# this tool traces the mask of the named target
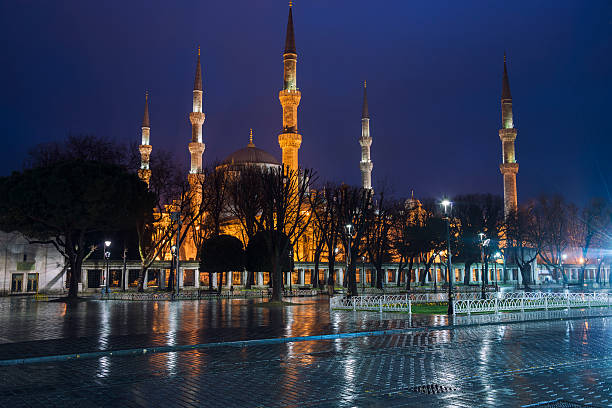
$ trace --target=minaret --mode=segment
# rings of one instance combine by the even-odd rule
[[[367,99],[366,81],[364,81],[364,91],[362,115],[361,124],[362,122],[362,129],[359,141],[361,148],[361,159],[360,164],[362,184],[362,189],[372,189],[371,176],[373,165],[372,161],[370,159],[370,147],[372,143],[372,139],[370,135],[368,104]]]
[[[189,180],[192,185],[199,179],[199,176],[202,172],[202,156],[206,146],[202,142],[202,126],[205,119],[205,115],[202,111],[203,100],[202,79],[200,57],[200,47],[198,47],[198,53],[195,77],[193,93],[193,105],[192,112],[188,115],[192,126],[192,140],[189,144],[189,151],[191,155],[191,165],[190,169]]]
[[[151,174],[149,163],[150,154],[152,150],[152,146],[150,144],[150,125],[148,105],[148,91],[145,92],[145,103],[143,120],[141,128],[141,145],[138,147],[141,155],[141,164],[138,172],[139,178],[149,185]]]
[[[295,45],[295,40],[292,13],[292,4],[290,1],[285,48],[283,56],[284,64],[284,84],[283,89],[279,93],[279,98],[283,111],[283,130],[278,138],[280,146],[282,150],[282,164],[293,171],[298,171],[299,162],[298,159],[298,153],[302,140],[302,136],[298,133],[297,118],[297,110],[301,97],[301,92],[297,89],[296,80],[296,73],[297,53]]]
[[[499,168],[503,176],[504,192],[504,215],[507,216],[517,209],[517,199],[516,176],[519,167],[515,157],[515,148],[514,143],[517,135],[517,131],[514,127],[512,108],[512,98],[510,90],[506,61],[506,56],[504,53],[504,69],[502,85],[501,107],[502,113],[502,127],[499,131],[499,136],[502,143],[502,163]]]

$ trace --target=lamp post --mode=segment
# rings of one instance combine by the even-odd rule
[[[110,292],[109,285],[110,276],[109,269],[109,259],[111,254],[110,251],[111,241],[107,239],[104,243],[104,257],[106,264],[106,279],[105,292],[108,293]]]
[[[362,294],[366,293],[365,292],[365,279],[366,275],[365,268],[365,256],[363,256],[361,257],[362,263]]]
[[[171,220],[177,222],[176,243],[174,249],[174,254],[176,258],[175,268],[176,274],[176,295],[180,294],[179,293],[179,281],[180,283],[179,276],[180,270],[179,266],[180,262],[179,263],[180,245],[180,239],[181,221],[180,212],[171,212]]]
[[[600,263],[601,259],[599,258],[597,258],[597,270],[596,275],[599,281],[596,283],[601,283],[599,282],[601,279],[601,265]],[[603,284],[605,287],[605,273],[604,276]]]
[[[347,271],[345,271],[345,273],[342,280],[343,280],[342,285],[344,287],[346,287],[346,283],[347,275],[346,277]],[[336,247],[334,249],[334,262],[335,262],[337,254],[338,254],[340,248]],[[319,278],[317,275],[316,279],[318,280]]]
[[[352,228],[353,228],[352,224],[346,224],[345,227],[346,235],[347,233],[348,243],[347,250],[346,263],[347,277],[349,272],[349,267],[351,256],[351,248],[352,232]],[[349,287],[349,293],[351,292],[350,288],[350,284]],[[353,294],[351,293],[351,295],[355,295]]]
[[[497,267],[496,265],[495,267],[494,275],[495,279],[495,283],[496,291],[500,290],[499,289],[498,286]],[[497,251],[495,254],[495,258],[498,259],[502,258],[502,255],[500,251]],[[504,261],[505,263],[505,259],[504,257]],[[497,261],[496,264],[497,266]]]
[[[481,255],[481,287],[481,299],[486,299],[485,289],[484,264],[484,240],[485,234],[481,232],[481,233],[478,234],[480,239]]]
[[[290,293],[292,290],[292,280],[294,264],[293,259],[293,249],[291,248],[289,249],[290,265],[289,279]]]
[[[447,312],[449,316],[454,314],[453,300],[453,296],[452,292],[453,288],[452,284],[453,280],[452,273],[452,257],[450,239],[450,218],[452,210],[452,202],[446,199],[441,202],[441,203],[444,208],[444,212],[446,220],[447,244],[447,263],[448,299],[448,310]]]
[[[560,272],[563,278],[564,276],[565,278],[563,266],[563,261],[566,260],[567,256],[566,254],[562,253],[560,258],[559,261]],[[566,280],[569,281],[564,283],[569,283],[570,278]],[[571,276],[570,277],[571,279]]]
[[[174,269],[176,274],[176,249],[177,249],[176,245],[172,245],[170,249],[171,253],[171,272],[173,268]],[[161,282],[159,285],[161,286]],[[161,276],[160,277],[161,279]],[[164,283],[165,285],[165,282]]]

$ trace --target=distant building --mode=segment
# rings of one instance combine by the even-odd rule
[[[0,294],[12,294],[61,293],[65,291],[66,268],[64,258],[52,244],[29,244],[28,240],[20,233],[10,233],[0,232]]]

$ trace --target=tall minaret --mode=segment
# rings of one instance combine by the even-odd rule
[[[143,120],[141,128],[141,145],[138,147],[141,155],[141,164],[138,173],[139,177],[148,185],[150,180],[151,174],[149,163],[150,154],[152,150],[152,146],[150,144],[150,125],[148,105],[148,91],[145,92],[145,103]]]
[[[298,133],[297,120],[297,110],[301,97],[301,93],[297,88],[296,73],[297,53],[295,45],[295,40],[292,13],[292,3],[290,2],[284,54],[284,84],[283,89],[279,93],[279,98],[283,111],[283,131],[278,138],[280,146],[282,150],[282,163],[290,169],[297,172],[299,164],[298,157],[298,153],[302,140],[302,136]]]
[[[502,85],[501,107],[502,113],[502,127],[499,131],[499,136],[502,143],[502,163],[499,168],[503,176],[504,192],[504,214],[507,216],[517,209],[517,199],[516,176],[519,167],[515,157],[515,148],[514,143],[517,135],[517,131],[514,127],[512,108],[512,98],[510,90],[506,61],[506,56],[504,53],[504,69]]]
[[[193,107],[192,111],[189,115],[189,118],[192,125],[192,140],[189,144],[189,151],[191,155],[191,164],[189,178],[190,183],[194,184],[199,177],[198,175],[202,173],[202,156],[206,146],[202,142],[202,126],[205,119],[205,115],[202,111],[203,100],[202,79],[200,57],[200,47],[198,47],[198,53],[193,94]]]
[[[372,189],[371,176],[373,165],[372,161],[370,159],[370,147],[372,143],[372,139],[370,135],[368,104],[367,99],[366,81],[364,81],[364,91],[362,115],[361,124],[362,122],[362,129],[359,141],[361,148],[361,159],[360,164],[362,184],[362,189]]]

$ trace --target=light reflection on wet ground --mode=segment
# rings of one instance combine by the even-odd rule
[[[158,346],[168,346],[269,338],[308,336],[313,335],[394,329],[429,326],[443,326],[449,323],[447,316],[415,315],[388,313],[340,311],[329,311],[327,297],[314,298],[293,298],[295,305],[284,307],[270,307],[258,300],[244,299],[209,301],[149,302],[89,301],[70,305],[57,302],[35,302],[30,298],[0,298],[0,360],[29,357]],[[589,311],[583,310],[520,313],[500,315],[458,316],[450,321],[455,324],[487,324],[503,321],[519,321],[527,319],[558,318],[581,315],[585,313],[598,314],[608,313],[607,309],[594,309]],[[441,331],[440,335],[449,335],[447,331]]]
[[[397,335],[289,343],[239,348],[229,347],[184,352],[160,353],[135,357],[114,357],[58,363],[7,367],[0,367],[0,406],[105,406],[205,406],[209,407],[352,406],[514,407],[558,399],[601,406],[610,405],[612,377],[612,318],[589,319],[487,326],[417,332]],[[433,383],[454,387],[455,391],[434,395],[424,395],[410,391],[413,386]]]

